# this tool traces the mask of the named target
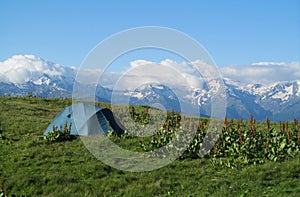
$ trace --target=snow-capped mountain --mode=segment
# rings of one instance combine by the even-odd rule
[[[245,84],[227,78],[223,80],[226,96],[226,116],[230,118],[241,119],[248,119],[251,112],[257,120],[264,121],[268,117],[275,121],[280,121],[291,120],[294,118],[300,118],[300,81],[288,82],[277,82],[269,85],[255,84]],[[221,87],[217,81],[213,80],[214,81],[208,81],[201,89],[197,88],[190,90],[190,94],[182,97],[177,95],[173,92],[169,92],[169,88],[162,85],[162,84],[154,86],[148,85],[129,93],[131,97],[132,104],[144,105],[151,104],[155,101],[159,101],[162,99],[161,103],[167,102],[166,106],[170,108],[170,107],[180,111],[180,106],[188,104],[194,106],[200,106],[200,114],[203,116],[210,116],[211,99],[216,93],[217,89]],[[167,98],[173,98],[171,99],[165,99]]]
[[[254,97],[254,102],[258,104],[261,107],[267,112],[269,116],[276,120],[287,119],[292,119],[292,117],[300,117],[300,80],[290,82],[276,82],[268,85],[254,84],[249,84],[244,87],[238,89],[242,89],[246,92]]]
[[[74,77],[76,73],[76,67],[64,67],[58,64],[53,63],[42,59],[33,55],[17,55],[5,61],[0,63],[0,93],[6,95],[4,94],[19,95],[27,95],[29,92],[33,94],[38,96],[49,97],[53,97],[70,96],[74,82]]]
[[[166,110],[170,111],[174,110],[178,112],[181,112],[180,108],[180,102],[178,98],[174,92],[169,88],[168,87],[161,84],[147,84],[130,92],[130,91],[124,94],[129,96],[129,104],[134,105],[147,105],[152,106]]]
[[[186,89],[176,86],[169,87],[162,84],[147,84],[132,90],[127,89],[115,91],[109,88],[98,85],[95,89],[96,84],[77,84],[77,88],[81,89],[81,98],[85,99],[88,94],[89,90],[95,90],[96,100],[108,102],[112,101],[113,92],[116,99],[113,101],[119,103],[126,102],[136,105],[149,105],[164,109],[180,111],[183,106],[190,106],[200,107],[200,114],[210,116],[211,99],[218,90],[223,87],[225,88],[227,105],[226,111],[229,118],[244,119],[248,119],[250,112],[259,120],[265,120],[266,116],[270,117],[274,121],[290,120],[296,118],[300,119],[300,80],[288,82],[276,82],[268,84],[250,83],[242,83],[225,77],[222,82],[225,86],[221,86],[221,81],[211,80],[204,83],[201,88],[194,88]],[[0,94],[5,95],[9,94],[14,95],[26,95],[30,93],[37,96],[48,97],[71,97],[76,76],[77,71],[77,67],[66,67],[43,59],[32,55],[16,55],[9,59],[0,63]]]

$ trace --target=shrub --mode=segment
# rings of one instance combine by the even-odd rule
[[[57,126],[53,126],[53,128],[51,132],[50,132],[44,137],[47,141],[52,142],[58,142],[67,141],[71,140],[75,138],[75,136],[70,134],[71,129],[72,125],[70,122],[69,127],[67,123],[65,123],[63,128],[61,124],[59,130]]]
[[[221,128],[222,132],[217,136],[211,135],[215,137],[218,137],[217,142],[205,157],[210,159],[214,165],[220,165],[230,167],[234,167],[244,165],[263,163],[268,160],[275,161],[283,161],[289,158],[294,157],[300,152],[300,133],[298,121],[295,118],[293,129],[288,129],[288,122],[285,123],[285,127],[281,126],[281,131],[271,127],[269,118],[266,119],[265,128],[260,122],[260,128],[255,120],[250,114],[250,121],[246,121],[224,120],[224,126]],[[156,135],[152,136],[150,140],[144,140],[140,143],[142,150],[148,152],[166,145],[172,140],[176,133],[184,132],[186,136],[189,132],[182,130],[182,126],[178,127],[178,125],[185,125],[185,123],[181,121],[180,115],[175,113],[169,113],[165,125],[157,131]],[[180,158],[196,158],[200,152],[204,150],[205,145],[203,144],[205,136],[209,138],[211,133],[207,133],[207,126],[203,121],[199,121],[198,127],[192,125],[189,129],[197,129],[197,132],[188,148]]]

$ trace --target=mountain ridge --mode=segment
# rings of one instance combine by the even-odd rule
[[[259,120],[264,120],[267,116],[275,121],[292,120],[294,117],[300,119],[300,112],[296,109],[300,109],[300,80],[290,81],[281,81],[268,84],[254,83],[244,83],[228,78],[223,78],[223,81],[226,93],[226,98],[227,106],[226,110],[228,118],[243,119],[248,119],[250,112]],[[59,64],[54,63],[32,55],[18,55],[0,63],[0,94],[5,95],[26,95],[30,93],[36,96],[47,97],[71,97],[76,76],[77,68],[73,67],[65,67]],[[120,97],[116,102],[130,101],[130,104],[143,105],[154,105],[157,103],[162,102],[167,111],[174,107],[178,112],[180,109],[180,104],[185,103],[200,107],[201,113],[206,115],[210,114],[209,107],[214,90],[205,85],[201,88],[188,90],[189,94],[181,90],[183,100],[179,100],[169,87],[159,84],[147,85],[131,91],[127,90],[119,91],[115,94]],[[107,102],[111,101],[113,90],[99,85],[95,88],[95,84],[80,84],[81,88],[89,90],[95,89],[96,100]],[[216,82],[208,81],[207,84],[211,83],[216,84]],[[8,63],[12,67],[6,66]]]

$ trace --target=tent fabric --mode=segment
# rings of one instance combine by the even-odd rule
[[[106,108],[103,108],[101,111],[107,120],[109,120],[109,123],[111,127],[114,131],[115,133],[119,135],[123,134],[126,129],[125,128],[120,122],[113,114],[112,111]]]
[[[106,108],[101,108],[97,106],[91,104],[85,103],[77,103],[67,107],[56,116],[47,128],[43,135],[46,135],[53,130],[53,126],[59,129],[62,125],[63,128],[66,123],[68,125],[72,124],[70,132],[71,135],[76,135],[85,136],[101,134],[108,134],[109,124],[113,130],[117,135],[121,135],[124,133],[125,127],[118,121],[110,110]]]

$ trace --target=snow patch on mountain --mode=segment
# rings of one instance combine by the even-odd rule
[[[288,118],[300,117],[299,106],[300,108],[300,80],[286,81],[280,81],[265,83],[251,83],[243,82],[227,77],[222,80],[217,79],[204,79],[197,75],[191,77],[194,71],[189,64],[187,75],[180,80],[176,78],[170,73],[163,80],[162,75],[156,76],[158,72],[162,72],[161,67],[166,64],[169,66],[176,63],[171,61],[164,61],[158,65],[147,61],[152,67],[144,67],[141,69],[134,67],[135,71],[121,81],[120,89],[112,89],[115,87],[112,81],[117,81],[122,75],[122,73],[105,73],[101,80],[101,84],[106,84],[109,86],[102,86],[91,81],[102,72],[101,70],[93,71],[88,70],[81,72],[83,80],[75,83],[83,82],[77,86],[80,99],[89,98],[91,92],[95,92],[98,101],[112,102],[112,96],[114,92],[116,103],[128,102],[139,105],[159,105],[169,110],[175,109],[179,111],[182,107],[181,104],[200,107],[202,114],[209,115],[209,111],[213,98],[217,95],[222,99],[226,99],[227,103],[227,114],[229,118],[247,118],[250,112],[254,114],[257,119],[262,120],[267,116],[277,120]],[[9,59],[0,63],[0,94],[22,95],[26,95],[30,92],[37,96],[52,97],[71,97],[76,78],[77,68],[73,67],[65,67],[59,64],[54,63],[32,55],[16,55]],[[144,81],[157,81],[162,83],[155,83],[145,84],[137,88],[132,88]],[[292,67],[298,69],[298,63],[288,66],[281,65],[281,67],[288,68]],[[144,72],[147,68],[147,80],[146,80],[139,74]],[[182,86],[186,80],[191,80],[193,83]],[[218,95],[224,87],[226,95]],[[149,73],[153,67],[154,65],[156,69],[151,76]],[[176,67],[187,65],[177,63]],[[261,63],[254,66],[259,67],[263,66]],[[167,69],[163,71],[171,71]]]

